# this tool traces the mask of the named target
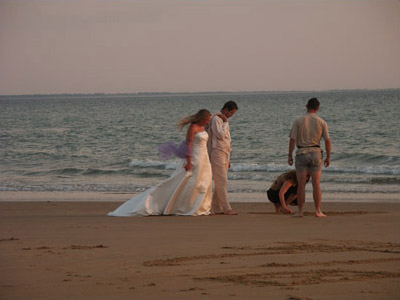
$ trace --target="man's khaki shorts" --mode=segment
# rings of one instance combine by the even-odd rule
[[[295,167],[296,171],[320,171],[322,170],[323,162],[322,152],[320,151],[316,151],[309,153],[305,154],[297,155],[295,161]]]

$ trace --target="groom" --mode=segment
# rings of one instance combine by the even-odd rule
[[[209,138],[208,148],[209,152],[212,170],[212,174],[214,179],[214,191],[212,201],[212,212],[216,214],[237,215],[238,213],[232,209],[228,199],[228,170],[230,167],[231,139],[228,119],[234,115],[238,109],[237,104],[233,101],[229,101],[224,104],[220,114],[214,114],[208,128]]]

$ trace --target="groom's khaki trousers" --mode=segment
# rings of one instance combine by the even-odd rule
[[[214,191],[212,201],[212,211],[215,213],[225,213],[232,209],[229,203],[228,198],[228,193],[227,189],[228,185],[228,173],[230,158],[230,154],[216,149],[212,149],[210,160],[211,161],[212,173],[214,180]]]

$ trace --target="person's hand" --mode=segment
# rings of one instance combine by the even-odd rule
[[[330,158],[329,157],[324,160],[324,165],[325,167],[329,167],[330,165]]]
[[[294,157],[290,156],[288,158],[288,163],[290,166],[293,165],[293,158]]]
[[[292,212],[289,207],[282,207],[282,212],[286,214],[291,214]]]
[[[224,122],[228,121],[227,120],[227,117],[223,114],[218,114],[218,118],[219,116],[223,121]]]

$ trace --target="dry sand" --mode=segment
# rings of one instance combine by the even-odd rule
[[[275,215],[272,204],[258,203],[233,203],[233,208],[241,213],[237,216],[178,217],[174,216],[118,218],[107,217],[106,213],[117,207],[121,203],[113,202],[63,202],[53,194],[47,197],[58,201],[29,202],[5,201],[4,193],[0,203],[0,299],[164,299],[352,299],[400,299],[400,203],[324,203],[322,208],[329,217],[322,219],[313,217],[313,203],[306,203],[306,216],[300,219],[285,215]],[[114,200],[120,200],[120,196],[114,195]]]

